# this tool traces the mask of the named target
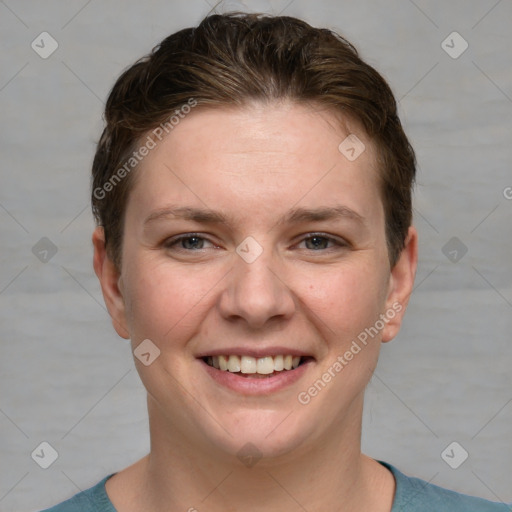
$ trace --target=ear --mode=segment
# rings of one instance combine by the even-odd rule
[[[109,257],[106,250],[105,243],[105,239],[103,227],[99,226],[93,231],[92,240],[94,248],[94,256],[93,263],[95,272],[100,282],[105,303],[109,312],[114,327],[119,336],[126,339],[130,338],[127,326],[125,304],[121,289],[119,285],[121,277],[120,272]]]
[[[412,225],[409,229],[404,248],[401,253],[399,259],[391,271],[388,293],[386,301],[386,310],[384,314],[386,318],[385,326],[382,332],[382,341],[385,342],[391,341],[399,332],[403,317],[413,288],[417,265],[418,251],[418,237],[416,229]]]

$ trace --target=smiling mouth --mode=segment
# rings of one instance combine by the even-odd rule
[[[288,355],[267,356],[258,358],[247,356],[230,355],[228,356],[220,355],[218,356],[207,356],[202,358],[205,363],[214,368],[221,371],[233,373],[243,376],[254,378],[266,378],[271,377],[282,372],[292,371],[313,358]]]

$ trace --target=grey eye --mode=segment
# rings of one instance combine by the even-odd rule
[[[331,240],[326,237],[320,236],[313,236],[306,239],[305,238],[306,247],[309,249],[315,250],[322,249],[326,249],[331,241]],[[309,243],[309,247],[308,248],[308,243]]]

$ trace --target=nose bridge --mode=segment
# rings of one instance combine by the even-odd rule
[[[229,283],[220,301],[221,313],[225,318],[232,318],[237,317],[242,318],[252,327],[261,327],[269,320],[273,318],[288,318],[294,311],[295,305],[291,291],[279,276],[276,262],[272,250],[261,247],[261,251],[255,251],[255,246],[248,240],[247,245],[241,244],[237,249],[238,254],[235,260],[233,270],[230,274]]]

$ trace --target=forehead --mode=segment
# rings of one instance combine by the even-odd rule
[[[358,124],[348,118],[340,122],[340,117],[322,107],[289,103],[263,104],[255,103],[249,106],[234,108],[196,108],[176,125],[139,164],[129,203],[135,204],[140,213],[172,203],[184,202],[199,206],[234,208],[240,216],[253,214],[258,210],[298,206],[309,207],[340,200],[363,216],[378,215],[382,207],[379,196],[373,145]]]

